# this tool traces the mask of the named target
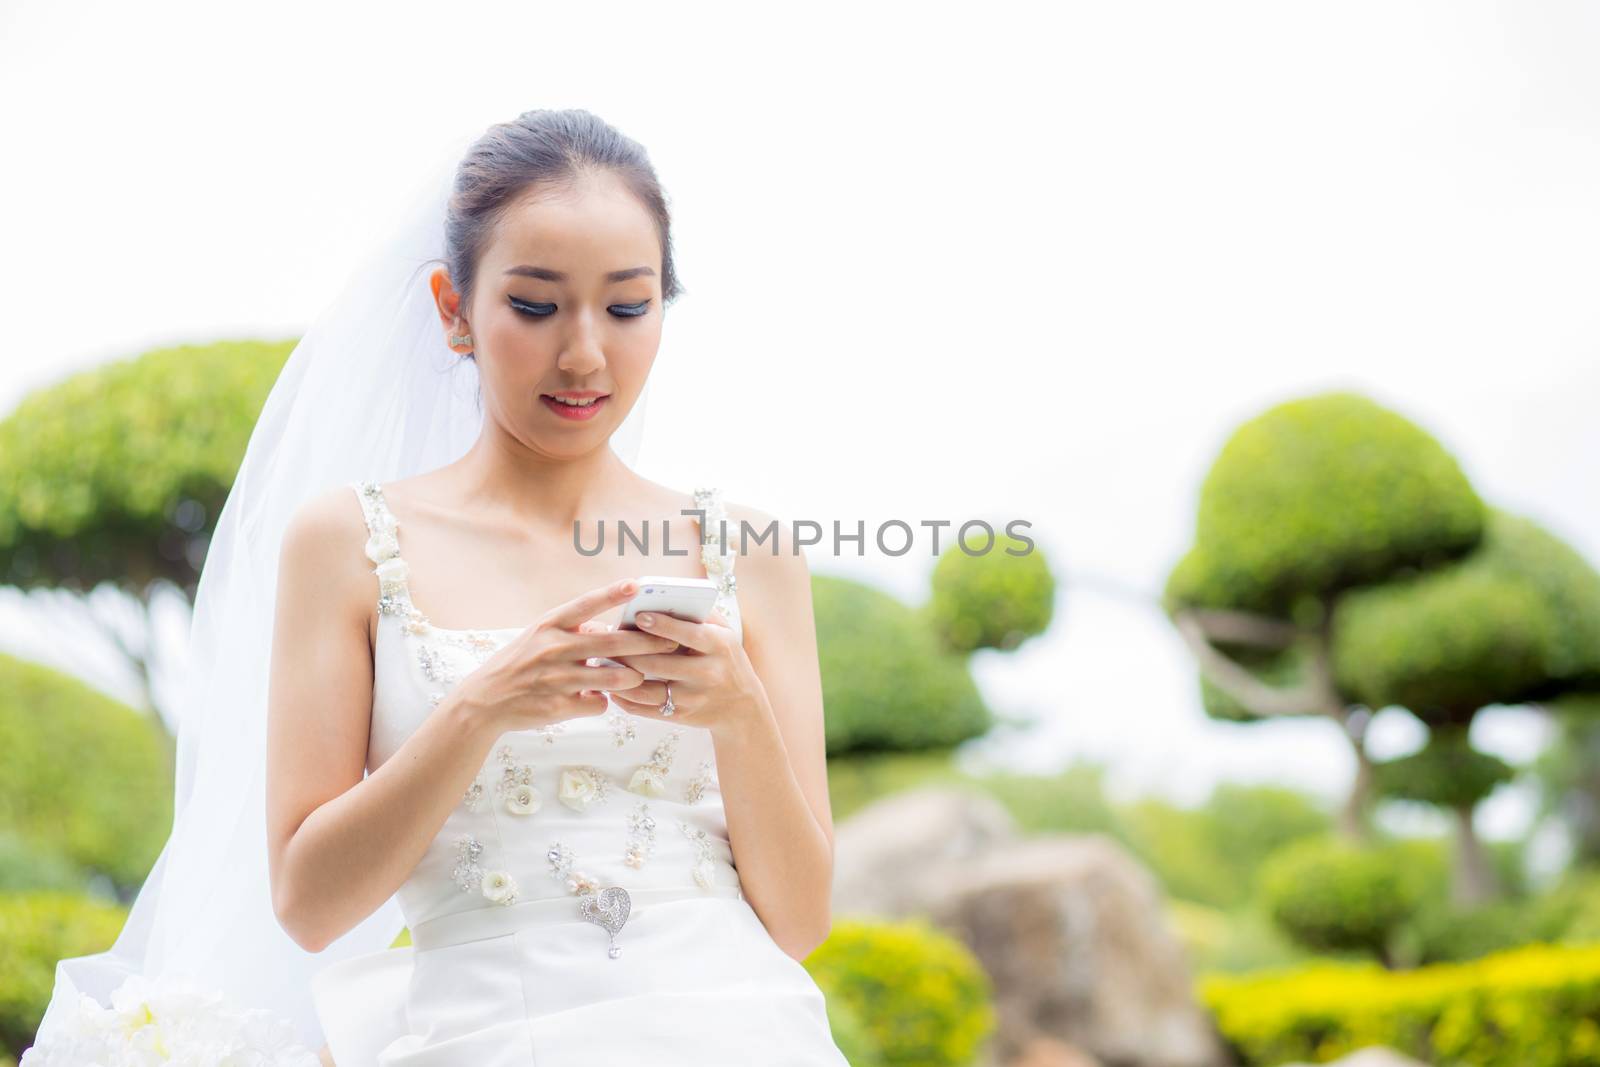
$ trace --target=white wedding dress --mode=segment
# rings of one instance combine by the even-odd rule
[[[849,1067],[831,1038],[823,995],[805,968],[779,948],[741,892],[731,852],[709,730],[629,714],[613,702],[604,714],[504,734],[397,894],[414,944],[343,960],[320,971],[312,982],[316,1009],[338,1067],[570,1067],[622,1064]],[[434,626],[410,600],[394,519],[376,482],[356,482],[380,590],[368,771],[389,759],[449,689],[521,629],[445,630]],[[711,563],[721,591],[717,605],[741,635],[729,554]],[[583,895],[584,879],[625,889],[632,907],[617,930],[616,892]],[[712,534],[723,511],[715,490],[696,490]]]

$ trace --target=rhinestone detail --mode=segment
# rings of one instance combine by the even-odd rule
[[[702,888],[709,889],[714,885],[715,859],[715,849],[709,834],[702,828],[694,826],[686,821],[679,818],[678,824],[683,833],[695,844],[697,857],[692,869],[692,874],[696,884]]]
[[[701,535],[701,563],[719,590],[713,609],[719,611],[731,622],[738,618],[738,607],[736,597],[737,582],[733,570],[737,552],[729,546],[727,529],[728,517],[720,492],[716,487],[695,488],[693,495],[695,507],[704,514],[704,521],[700,523]]]
[[[571,893],[580,894],[596,891],[599,887],[600,883],[585,873],[574,869],[575,856],[570,847],[558,840],[553,843],[547,851],[547,858],[552,869],[552,876],[562,882]]]
[[[686,786],[684,792],[685,802],[692,804],[698,802],[703,796],[705,791],[714,781],[715,762],[708,758],[700,763],[694,776]]]
[[[628,817],[629,829],[628,841],[624,853],[624,862],[630,867],[639,869],[654,851],[656,821],[649,811],[648,802],[640,800]]]
[[[483,845],[476,837],[464,836],[458,840],[457,847],[458,859],[451,872],[452,879],[464,892],[471,892],[482,885],[483,871],[477,860],[483,851]]]
[[[666,790],[665,782],[675,755],[677,745],[683,733],[682,729],[673,729],[660,740],[653,751],[649,761],[639,766],[633,773],[627,786],[628,790],[647,796],[662,797]]]
[[[614,743],[619,748],[637,737],[635,717],[624,711],[616,705],[612,705],[610,709],[603,716],[612,730]]]
[[[558,789],[558,798],[568,807],[581,813],[593,804],[605,801],[610,796],[611,783],[602,772],[591,766],[569,766],[562,769]]]
[[[506,811],[518,815],[529,815],[538,811],[541,803],[539,795],[532,785],[533,768],[531,763],[520,763],[516,761],[510,745],[503,744],[496,750],[503,767],[501,778],[496,784],[496,790]]]

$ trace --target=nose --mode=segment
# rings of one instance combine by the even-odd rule
[[[589,324],[587,316],[580,316],[573,333],[558,358],[557,366],[575,377],[580,377],[604,367],[606,362],[598,331]]]

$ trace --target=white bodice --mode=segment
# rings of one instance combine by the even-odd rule
[[[604,713],[501,734],[475,779],[397,894],[408,927],[462,911],[575,895],[595,886],[619,885],[631,891],[670,887],[693,890],[737,886],[709,729],[631,714],[612,700]],[[455,685],[522,629],[448,630],[434,626],[411,601],[394,518],[376,481],[353,482],[371,533],[365,549],[380,583],[368,773],[391,757]],[[717,489],[696,489],[694,507],[703,508],[702,562],[719,589],[716,607],[742,637],[732,566],[733,552],[722,552],[717,533],[725,514]]]

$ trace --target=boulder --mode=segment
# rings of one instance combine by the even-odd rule
[[[992,1063],[1075,1061],[1126,1067],[1220,1067],[1230,1061],[1207,1013],[1196,1003],[1183,947],[1165,924],[1162,895],[1154,878],[1116,842],[1100,834],[1018,836],[1005,808],[990,797],[959,788],[931,787],[893,795],[860,811],[837,827],[833,913],[925,918],[962,940],[982,962],[995,987],[999,1029],[988,1056]]]

